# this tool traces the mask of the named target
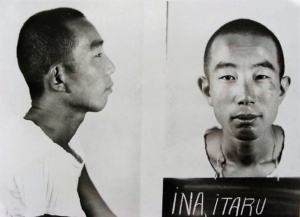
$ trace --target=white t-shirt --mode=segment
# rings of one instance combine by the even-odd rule
[[[78,182],[84,163],[79,161],[72,155],[56,144],[37,126],[33,122],[20,119],[12,119],[8,124],[7,129],[1,131],[1,135],[0,160],[1,165],[0,172],[1,177],[0,184],[0,199],[2,199],[2,213],[0,216],[38,216],[46,214],[64,216],[85,216],[80,204],[80,200],[77,192]],[[83,153],[78,142],[73,138],[69,145],[72,150],[84,160]]]

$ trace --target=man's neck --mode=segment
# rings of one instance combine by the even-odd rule
[[[34,121],[33,122],[41,128],[46,135],[55,143],[66,149],[69,142],[76,132],[78,128],[84,119],[86,112],[76,110],[68,107],[63,103],[54,99],[45,99],[41,100],[37,100],[32,102],[32,106],[27,113],[23,119]]]
[[[239,140],[228,133],[224,131],[223,132],[221,140],[222,150],[225,156],[226,160],[233,162],[242,166],[246,166],[263,163],[273,159],[273,153],[275,149],[275,137],[274,132],[272,126],[266,130],[264,134],[258,138],[254,140],[248,141]]]

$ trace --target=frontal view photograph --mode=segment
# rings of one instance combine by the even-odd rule
[[[162,193],[162,217],[208,216],[299,216],[299,207],[300,171],[298,166],[300,162],[299,136],[300,122],[298,113],[299,105],[298,95],[300,90],[297,84],[300,78],[297,71],[299,59],[299,5],[290,1],[229,1],[169,2],[168,7],[167,45],[166,60],[167,69],[165,87],[165,127],[163,145],[162,169],[159,174],[163,178]]]
[[[235,176],[250,177],[263,177],[271,175],[278,167],[284,147],[284,130],[279,126],[272,125],[275,120],[280,105],[290,84],[290,77],[284,77],[284,57],[282,49],[278,40],[272,32],[262,25],[254,21],[245,19],[238,19],[230,22],[221,27],[210,39],[207,45],[204,56],[204,69],[206,77],[199,78],[199,86],[209,105],[213,107],[215,115],[222,129],[214,128],[207,130],[205,135],[206,151],[210,162],[214,168],[217,177]]]
[[[297,136],[300,122],[296,112],[299,106],[299,102],[295,94],[299,93],[297,82],[300,76],[297,72],[298,52],[300,48],[297,38],[299,34],[299,28],[295,24],[299,20],[298,7],[290,2],[276,1],[268,12],[258,9],[257,1],[238,3],[234,9],[230,7],[225,3],[218,2],[218,7],[223,8],[221,14],[214,9],[215,4],[206,1],[188,4],[170,3],[169,8],[168,60],[167,93],[167,120],[166,141],[164,147],[166,155],[164,177],[226,177],[296,177],[300,175],[298,165],[300,153]],[[214,17],[210,22],[204,23],[200,22],[204,10],[211,12],[206,15],[208,20]],[[275,19],[279,9],[282,11],[280,19]],[[264,4],[265,9],[270,3],[266,0]],[[181,52],[180,56],[176,55]]]

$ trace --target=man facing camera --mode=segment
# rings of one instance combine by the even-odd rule
[[[113,84],[110,75],[115,71],[115,67],[103,51],[103,40],[95,28],[80,11],[68,8],[59,8],[38,13],[29,18],[23,26],[20,32],[17,48],[17,56],[20,69],[28,85],[32,101],[32,105],[23,120],[19,119],[12,121],[10,135],[6,141],[8,145],[6,162],[8,166],[6,181],[2,187],[4,187],[3,202],[6,208],[6,216],[42,216],[46,214],[56,216],[115,216],[110,210],[100,196],[90,179],[84,165],[84,155],[74,136],[78,128],[83,121],[86,113],[101,111],[105,106]]]
[[[275,35],[263,25],[254,21],[246,19],[238,19],[224,25],[213,34],[207,44],[204,57],[204,68],[206,77],[199,78],[199,86],[209,105],[213,107],[216,118],[223,129],[213,128],[208,130],[205,136],[206,150],[209,161],[215,172],[217,177],[265,177],[274,174],[280,162],[284,146],[284,131],[280,126],[272,125],[276,118],[279,106],[283,100],[290,83],[290,77],[284,77],[284,58],[281,46]]]

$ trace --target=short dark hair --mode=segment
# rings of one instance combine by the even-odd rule
[[[267,37],[271,39],[275,44],[277,51],[277,61],[279,65],[279,73],[280,79],[283,77],[285,68],[283,51],[281,45],[279,41],[273,32],[263,25],[255,21],[247,19],[238,19],[227,23],[218,29],[211,37],[208,42],[206,46],[204,57],[204,68],[205,74],[209,79],[209,70],[210,58],[211,52],[210,54],[211,47],[215,39],[219,36],[225,35],[228,34],[245,34]]]
[[[19,67],[28,85],[32,100],[41,97],[44,91],[44,85],[43,80],[48,71],[53,64],[61,63],[66,64],[72,60],[71,53],[76,41],[73,32],[67,28],[66,23],[84,17],[84,15],[79,11],[69,8],[59,8],[40,12],[30,17],[24,24],[20,31],[17,48],[17,56]]]

